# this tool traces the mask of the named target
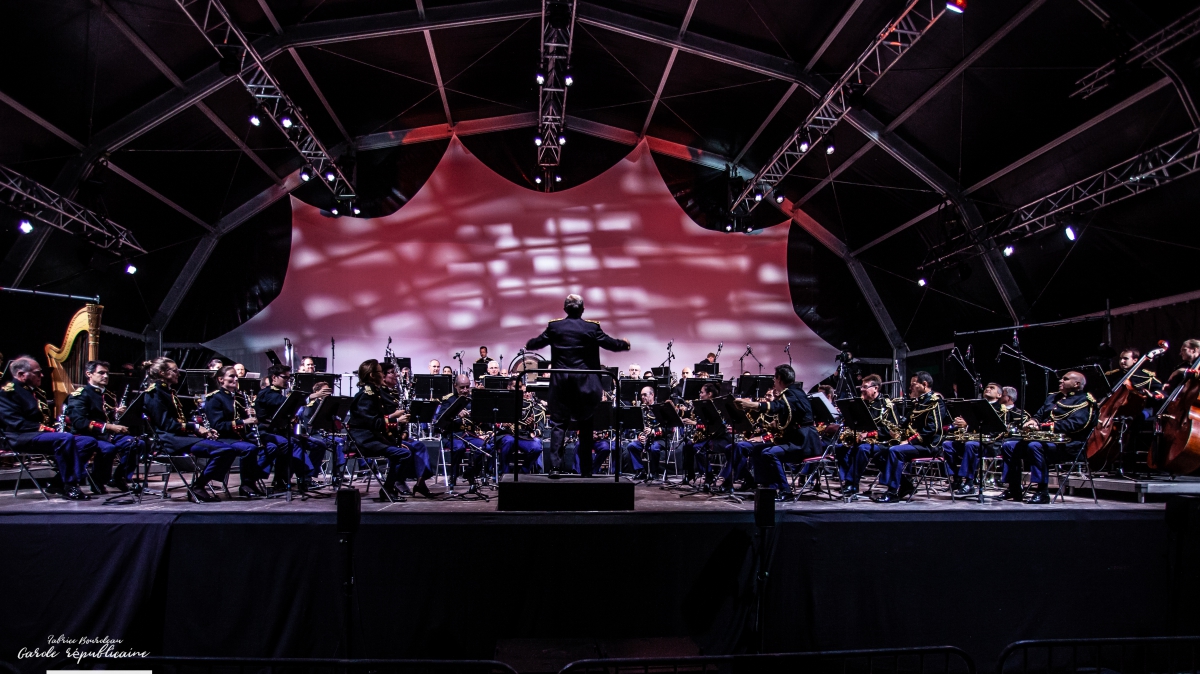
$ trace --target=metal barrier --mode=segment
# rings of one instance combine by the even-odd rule
[[[501,662],[482,660],[402,660],[270,658],[223,658],[152,657],[117,660],[111,659],[85,660],[79,664],[69,661],[57,669],[103,670],[108,669],[135,670],[149,670],[157,674],[517,674],[513,668]]]
[[[560,674],[627,674],[712,673],[729,674],[775,672],[787,672],[791,674],[975,674],[976,668],[973,659],[965,652],[955,647],[936,647],[835,651],[749,655],[660,658],[594,659],[576,661],[560,670]]]
[[[1197,673],[1198,657],[1200,653],[1200,637],[1186,636],[1182,637],[1167,637],[1021,641],[1010,644],[1001,652],[997,664],[996,674],[1179,674],[1183,672]]]

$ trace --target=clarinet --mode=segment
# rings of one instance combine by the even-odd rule
[[[246,432],[253,441],[257,447],[262,448],[262,442],[261,433],[257,424],[253,425],[248,425]],[[247,418],[251,413],[251,408],[248,395],[245,391],[241,391],[243,405],[247,413]]]

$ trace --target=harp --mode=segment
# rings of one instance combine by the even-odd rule
[[[88,303],[74,315],[68,325],[61,348],[49,343],[44,348],[50,370],[51,388],[54,399],[54,416],[57,417],[61,412],[64,401],[75,388],[86,380],[85,366],[88,361],[99,359],[99,332],[103,305]]]

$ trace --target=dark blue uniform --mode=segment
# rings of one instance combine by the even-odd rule
[[[537,430],[536,423],[537,415],[535,407],[541,403],[527,393],[527,397],[523,399],[522,412],[522,423],[516,424],[515,428],[506,424],[496,438],[494,445],[500,456],[501,472],[510,471],[515,462],[514,448],[523,456],[522,472],[528,473],[533,466],[540,463],[543,446],[540,438],[536,437]]]
[[[156,381],[147,388],[144,395],[145,417],[168,455],[188,455],[209,460],[196,481],[195,488],[201,488],[210,481],[223,482],[239,452],[232,447],[219,441],[196,436],[199,425],[185,420],[181,403],[172,389]]]
[[[980,453],[993,457],[1000,443],[996,442],[987,442],[985,437],[985,444],[981,447],[979,440],[944,440],[943,451],[948,470],[955,484],[974,485]],[[1029,419],[1028,413],[1017,407],[1006,408],[998,400],[990,403],[1007,428],[1018,428]]]
[[[551,469],[560,471],[572,463],[563,456],[565,435],[570,421],[576,420],[579,432],[578,460],[581,474],[587,476],[592,472],[591,462],[594,445],[592,415],[601,401],[603,391],[599,375],[566,374],[552,373],[550,382],[549,423],[551,431],[550,457]],[[601,369],[599,350],[624,351],[630,348],[629,343],[607,335],[597,322],[574,317],[551,320],[543,333],[527,342],[526,349],[535,350],[551,347],[551,367],[562,369]]]
[[[880,458],[883,465],[879,481],[887,486],[889,493],[896,493],[901,485],[904,465],[915,458],[936,456],[942,449],[945,422],[947,415],[944,400],[940,394],[928,392],[917,398],[908,419],[907,428],[912,431],[915,437],[903,438],[901,444],[880,448]]]
[[[97,446],[95,439],[87,436],[75,436],[69,433],[57,432],[49,425],[51,412],[49,405],[39,389],[11,381],[0,387],[0,423],[13,449],[17,452],[53,455],[61,480],[67,485],[78,485],[83,475],[84,467]]]
[[[487,457],[483,439],[468,431],[461,418],[457,417],[448,421],[443,439],[443,443],[448,443],[451,457],[447,472],[450,486],[456,484],[459,470],[465,455],[470,452],[467,462],[467,469],[463,475],[469,480],[473,480],[482,470],[484,462]],[[443,397],[435,413],[435,420],[459,398],[453,393]],[[468,412],[472,409],[469,398],[465,408]]]
[[[1002,447],[1002,455],[1010,494],[1017,495],[1021,490],[1021,460],[1030,466],[1031,482],[1039,485],[1039,494],[1048,493],[1047,464],[1073,459],[1081,450],[1097,420],[1098,406],[1092,395],[1081,391],[1065,397],[1061,392],[1051,394],[1033,416],[1041,424],[1053,423],[1052,431],[1064,435],[1069,439],[1067,443],[1015,440],[1006,441]]]
[[[79,388],[67,398],[64,410],[68,425],[74,434],[90,436],[96,439],[98,448],[93,460],[92,477],[98,486],[109,482],[112,476],[113,457],[119,455],[120,461],[117,475],[118,479],[113,486],[123,487],[125,482],[134,479],[138,462],[144,443],[139,438],[123,434],[119,435],[108,432],[106,427],[110,422],[104,400],[104,390],[89,384]]]
[[[642,405],[643,429],[639,436],[644,434],[644,440],[640,438],[629,441],[626,446],[622,455],[623,461],[623,470],[640,474],[653,478],[662,472],[661,461],[662,456],[668,447],[669,439],[659,425],[651,408]]]
[[[404,428],[400,428],[394,434],[400,438],[400,444],[412,453],[412,461],[406,465],[406,471],[402,477],[411,477],[422,481],[432,478],[437,465],[438,457],[438,449],[421,441],[412,439]],[[393,412],[400,408],[399,392],[385,386],[378,391],[383,400],[383,406],[385,413]]]
[[[759,403],[759,411],[778,419],[770,444],[757,453],[754,462],[755,477],[759,487],[776,489],[782,494],[791,494],[791,486],[786,477],[784,463],[795,463],[822,454],[822,445],[820,436],[814,426],[811,406],[807,396],[798,383],[793,383],[772,401]]]
[[[406,464],[412,460],[412,451],[401,444],[395,432],[391,430],[384,417],[389,413],[385,409],[385,401],[373,385],[363,384],[354,398],[349,417],[349,434],[363,455],[369,457],[386,457],[388,461],[388,471],[384,481],[384,487],[390,491],[396,489],[397,482],[401,481]]]
[[[204,405],[205,416],[210,428],[217,431],[220,442],[234,448],[241,458],[240,467],[240,478],[243,485],[252,485],[257,481],[268,476],[271,463],[279,447],[274,436],[263,435],[261,439],[262,447],[258,446],[252,439],[252,429],[241,421],[248,415],[244,410],[241,394],[228,391],[224,389],[219,389],[207,395]]]
[[[733,480],[731,476],[734,468],[734,446],[731,442],[726,425],[719,417],[712,419],[698,418],[695,434],[692,439],[684,444],[682,450],[682,461],[685,478],[690,482],[695,476],[697,466],[707,474],[712,462],[711,455],[722,454],[725,458],[725,464],[720,474],[711,478],[721,477],[725,479],[723,490],[732,491]]]
[[[289,470],[302,481],[310,479],[315,475],[327,448],[326,444],[318,439],[302,438],[290,438],[263,431],[262,436],[264,443],[268,442],[276,446],[276,450],[263,459],[267,462],[267,471],[272,462],[276,465],[277,480],[283,481],[290,480]],[[272,385],[261,390],[256,397],[254,403],[255,415],[263,426],[271,422],[288,397],[280,387]]]
[[[848,492],[857,492],[861,478],[872,458],[880,453],[890,441],[894,440],[888,427],[899,427],[900,423],[891,401],[879,394],[873,401],[865,402],[875,424],[873,441],[863,442],[854,441],[848,444],[839,444],[834,448],[844,495]]]

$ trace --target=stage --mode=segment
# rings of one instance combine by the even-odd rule
[[[949,644],[964,648],[986,669],[1005,644],[1024,638],[1170,634],[1175,627],[1174,607],[1195,593],[1173,590],[1173,574],[1192,573],[1197,557],[1170,541],[1164,504],[1119,503],[1077,496],[1052,506],[967,502],[938,497],[894,505],[806,500],[780,506],[763,557],[769,576],[765,597],[767,649],[785,651]],[[745,624],[752,611],[756,536],[752,504],[679,496],[656,486],[638,485],[633,513],[498,513],[495,501],[431,501],[418,497],[395,505],[364,498],[361,529],[354,543],[357,596],[355,657],[494,657],[498,644],[514,640],[639,639],[686,641],[705,654],[744,651]],[[48,634],[110,635],[158,655],[333,657],[340,636],[339,561],[333,498],[195,504],[146,498],[140,506],[44,500],[29,490],[0,496],[0,532],[9,579],[0,613],[0,650],[9,660],[16,649],[41,644]],[[1170,560],[1193,560],[1175,573]],[[1196,531],[1190,514],[1183,530]]]

